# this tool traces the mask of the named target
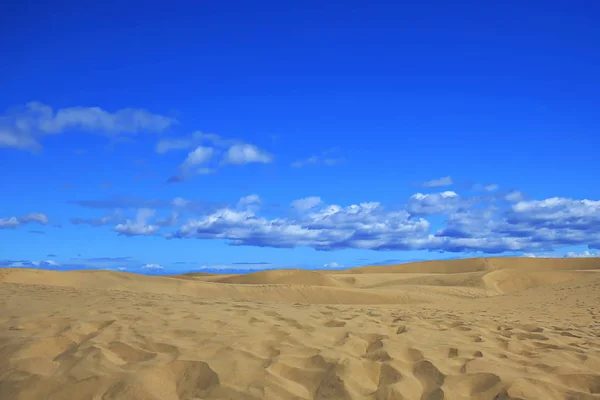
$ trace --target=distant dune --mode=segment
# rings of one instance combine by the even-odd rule
[[[367,266],[345,270],[346,273],[440,273],[447,274],[465,272],[474,272],[491,271],[499,269],[534,270],[583,270],[600,269],[600,258],[540,258],[518,257],[498,257],[496,258],[479,258],[444,260],[437,260],[393,265],[377,266]]]
[[[241,275],[227,277],[215,282],[238,284],[286,284],[301,285],[320,286],[341,287],[347,285],[333,277],[325,275],[319,272],[296,269],[290,270],[277,270],[258,272]]]
[[[434,261],[387,266],[371,266],[338,271],[276,270],[237,275],[192,273],[175,276],[150,276],[104,271],[59,272],[29,269],[0,269],[0,399],[148,399],[152,400],[243,399],[493,399],[600,399],[600,259],[477,258],[464,260]]]

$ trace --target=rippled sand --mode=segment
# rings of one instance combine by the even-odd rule
[[[515,259],[505,258],[429,262],[387,267],[370,267],[336,272],[272,271],[236,276],[193,274],[171,277],[154,277],[104,271],[57,272],[19,269],[0,269],[0,399],[477,399],[600,399],[600,273],[600,259]]]

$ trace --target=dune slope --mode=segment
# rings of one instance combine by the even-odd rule
[[[261,399],[600,399],[600,260],[472,259],[461,264],[456,261],[385,267],[371,267],[340,272],[276,271],[235,276],[159,277],[100,271],[59,272],[18,269],[0,269],[0,399],[148,399],[152,400]]]

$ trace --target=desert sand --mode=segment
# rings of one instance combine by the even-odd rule
[[[368,267],[339,271],[279,270],[240,275],[189,274],[178,276],[149,276],[103,271],[58,272],[28,269],[0,269],[0,399],[162,399],[544,399],[600,399],[600,259],[557,259],[489,258]]]

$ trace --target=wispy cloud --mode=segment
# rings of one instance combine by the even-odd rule
[[[306,211],[311,209],[319,205],[322,201],[320,197],[316,196],[312,196],[304,198],[295,200],[291,202],[291,207],[299,211]]]
[[[335,157],[335,153],[339,152],[339,149],[335,148],[323,152],[317,155],[313,155],[307,158],[303,159],[297,160],[291,163],[291,168],[299,168],[307,166],[316,165],[334,166],[346,162],[345,158],[340,156]]]
[[[422,183],[421,186],[428,188],[434,188],[450,186],[454,184],[453,178],[450,176],[446,176],[436,179],[435,179],[428,181]]]
[[[13,108],[0,117],[0,147],[6,147],[37,152],[43,148],[39,140],[45,136],[58,134],[75,129],[81,132],[97,133],[115,137],[120,135],[135,134],[143,132],[163,132],[175,123],[175,119],[163,115],[155,114],[143,109],[126,108],[110,112],[97,107],[86,107],[78,106],[59,109],[55,111],[49,106],[39,102],[29,102],[25,106]]]
[[[272,265],[272,263],[268,262],[235,262],[231,264],[234,265]]]
[[[496,184],[488,184],[486,185],[477,183],[472,185],[471,189],[475,191],[479,191],[492,192],[497,191],[500,187],[500,185]]]
[[[124,219],[124,217],[120,210],[116,210],[113,214],[98,218],[80,218],[76,217],[70,219],[71,224],[76,225],[88,225],[96,227],[101,226],[116,224],[122,222]]]
[[[164,138],[159,141],[156,146],[156,152],[161,153],[165,153],[171,151],[184,150],[193,148],[199,146],[205,146],[221,148],[226,148],[243,142],[237,139],[223,137],[213,133],[205,133],[200,131],[196,131],[190,135],[177,137]]]
[[[46,214],[40,213],[30,213],[22,217],[18,217],[0,218],[0,229],[12,229],[28,224],[33,223],[37,223],[43,225],[47,225],[49,220]]]

